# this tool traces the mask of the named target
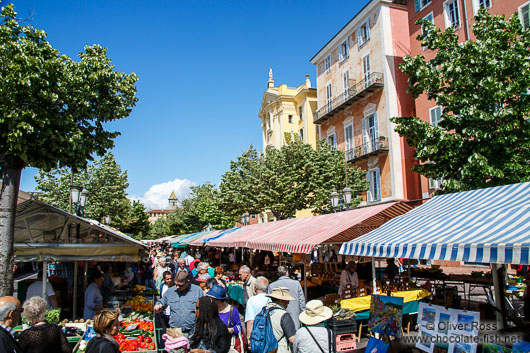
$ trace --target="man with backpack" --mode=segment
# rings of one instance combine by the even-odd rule
[[[289,293],[289,289],[285,287],[276,287],[271,294],[266,295],[272,300],[254,319],[253,329],[250,337],[251,353],[268,353],[272,352],[281,353],[291,353],[291,345],[294,341],[294,337],[296,333],[296,329],[291,316],[286,310],[289,302],[295,300]]]

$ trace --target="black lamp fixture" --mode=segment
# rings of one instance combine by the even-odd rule
[[[334,190],[330,194],[330,200],[331,206],[334,212],[348,210],[351,203],[353,193],[352,189],[347,186],[340,193]]]
[[[89,192],[81,186],[75,185],[71,185],[70,188],[70,193],[72,202],[75,206],[74,207],[75,214],[78,216],[83,216],[83,211],[89,196]]]

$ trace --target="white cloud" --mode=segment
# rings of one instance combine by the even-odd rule
[[[196,186],[196,183],[186,179],[177,179],[175,180],[153,185],[144,193],[143,197],[130,196],[129,198],[133,200],[139,200],[143,203],[147,210],[154,209],[167,209],[169,206],[168,200],[172,191],[174,191],[178,200],[182,200],[188,197],[191,192],[190,186]]]

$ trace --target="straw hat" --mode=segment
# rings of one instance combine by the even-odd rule
[[[291,296],[288,288],[284,287],[276,287],[278,288],[274,288],[271,294],[267,294],[266,296],[272,298],[280,300],[295,301],[293,300],[297,300]]]
[[[299,317],[299,321],[307,325],[314,325],[326,320],[332,317],[333,313],[332,309],[329,308],[323,305],[323,302],[319,300],[312,300],[307,302],[305,311],[300,314]]]

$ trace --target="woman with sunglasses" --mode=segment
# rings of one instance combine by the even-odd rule
[[[190,340],[192,349],[189,353],[226,353],[230,350],[231,337],[226,326],[219,317],[218,308],[213,298],[206,296],[199,298],[197,305],[195,331]]]

